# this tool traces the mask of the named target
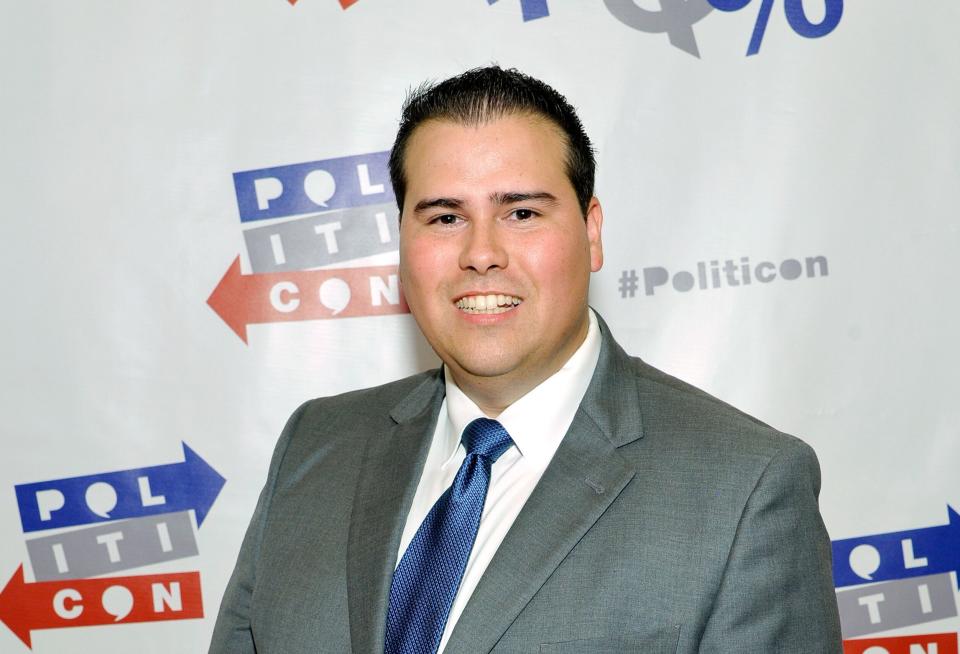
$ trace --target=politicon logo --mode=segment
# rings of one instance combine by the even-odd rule
[[[833,32],[839,24],[843,14],[844,0],[806,0],[774,0],[604,0],[604,4],[609,13],[626,26],[650,34],[665,34],[673,46],[698,58],[700,54],[693,27],[715,9],[724,12],[735,12],[751,7],[756,9],[756,17],[745,54],[751,56],[759,53],[770,18],[776,5],[780,3],[786,23],[796,35],[811,39],[823,37]],[[548,0],[513,0],[519,2],[523,22],[545,18],[550,15]],[[822,17],[818,20],[811,17],[817,10],[808,13],[808,5],[822,4]],[[343,10],[356,4],[359,0],[338,0]],[[502,0],[486,0],[488,5],[496,4]],[[293,6],[298,0],[287,0]]]
[[[22,563],[0,593],[0,619],[28,648],[32,648],[32,632],[37,630],[203,618],[203,608],[199,571],[117,576],[118,572],[199,555],[192,512],[199,529],[226,481],[184,442],[182,462],[15,485],[15,492],[28,555],[34,580],[27,582]]]
[[[835,584],[843,634],[845,654],[958,654],[958,633],[924,633],[923,625],[940,620],[956,619],[958,615],[956,592],[960,570],[960,515],[947,505],[947,524],[943,524],[837,540],[832,543]],[[876,637],[871,635],[895,629],[919,631],[914,635],[891,637]]]
[[[206,302],[246,344],[248,325],[257,324],[407,313],[408,309],[400,290],[396,265],[356,267],[350,266],[354,260],[397,251],[399,234],[396,205],[388,171],[389,151],[383,151],[233,173],[233,178],[241,226],[251,270],[243,274],[238,254]]]
[[[819,255],[799,258],[787,258],[779,261],[763,260],[757,261],[745,256],[734,259],[719,259],[701,260],[691,266],[669,269],[663,266],[650,266],[639,269],[626,269],[622,271],[617,283],[617,289],[622,299],[629,299],[644,296],[650,297],[674,292],[683,293],[704,291],[727,288],[743,288],[750,286],[823,277],[829,276],[829,263],[826,256]]]

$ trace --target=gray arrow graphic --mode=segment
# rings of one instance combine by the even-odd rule
[[[842,627],[842,634],[845,639],[903,627],[911,626],[958,615],[950,572],[941,574],[873,584],[836,592]]]
[[[198,549],[189,512],[184,511],[108,523],[27,540],[26,545],[36,581],[84,578],[197,555]]]

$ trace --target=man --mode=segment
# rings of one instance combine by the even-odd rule
[[[817,508],[820,470],[810,447],[625,354],[587,303],[588,277],[602,266],[602,210],[593,193],[594,160],[589,140],[568,102],[545,84],[522,74],[490,66],[417,91],[408,101],[391,157],[391,176],[400,211],[400,278],[410,310],[444,367],[383,386],[305,403],[284,429],[217,621],[210,652],[447,652],[799,652],[814,654],[840,651],[839,623],[832,585],[829,542]]]

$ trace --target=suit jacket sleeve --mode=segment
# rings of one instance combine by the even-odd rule
[[[224,593],[209,649],[209,654],[255,654],[256,649],[252,634],[250,609],[261,540],[280,467],[292,436],[295,432],[307,403],[295,411],[288,421],[277,444],[271,462],[266,483],[260,494],[258,502],[244,538],[233,573]]]
[[[789,444],[773,457],[760,477],[743,510],[713,609],[705,629],[699,650],[703,654],[717,654],[736,651],[746,651],[815,654],[835,654],[841,651],[840,625],[832,576],[830,541],[818,510],[820,479],[819,465],[812,448],[792,438]]]

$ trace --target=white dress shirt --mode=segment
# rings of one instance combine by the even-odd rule
[[[438,652],[443,651],[456,623],[487,566],[553,457],[571,423],[589,384],[599,357],[600,337],[596,316],[589,310],[589,328],[585,340],[560,370],[504,410],[497,418],[510,435],[514,443],[492,466],[490,482],[474,545],[447,621]],[[445,370],[446,396],[441,406],[431,445],[402,536],[397,559],[397,564],[432,506],[451,484],[466,455],[466,449],[460,441],[463,431],[470,422],[486,415],[454,383],[449,370]]]

